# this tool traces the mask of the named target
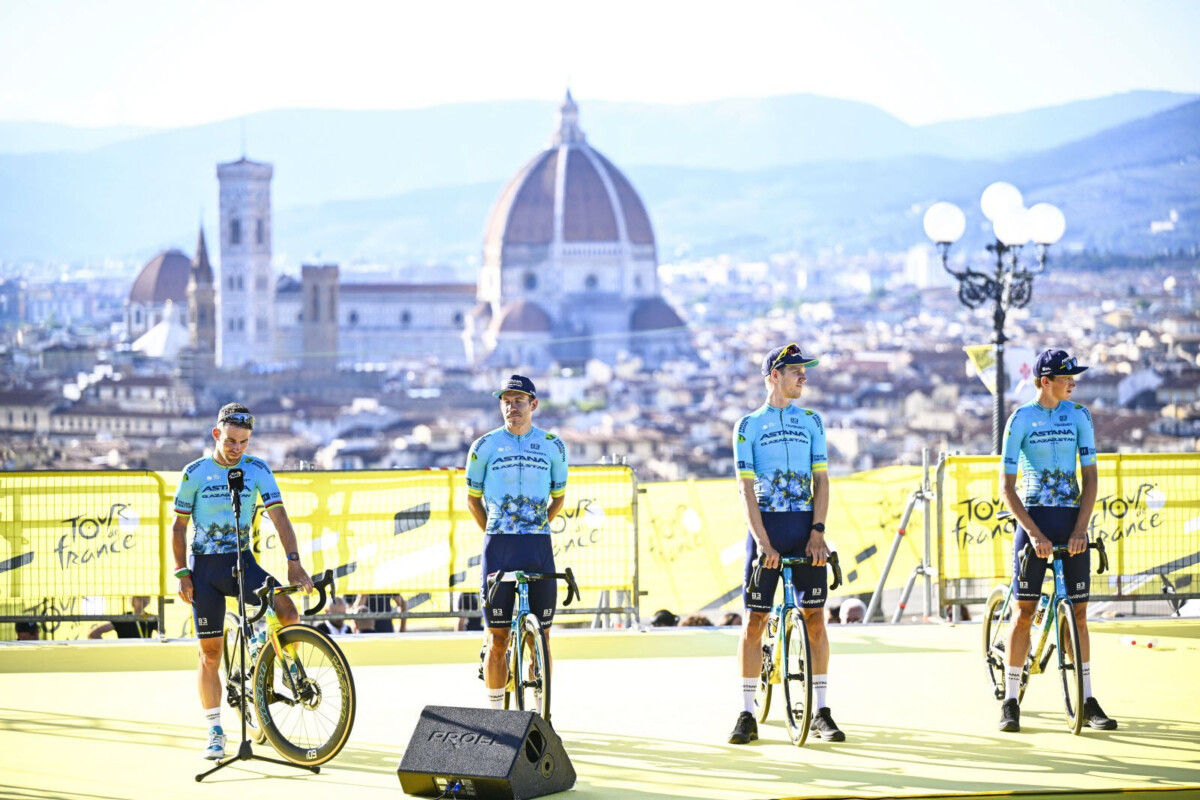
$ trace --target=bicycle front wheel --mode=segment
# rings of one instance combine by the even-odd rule
[[[550,714],[550,681],[545,638],[536,617],[531,614],[522,615],[517,633],[518,639],[512,651],[511,678],[517,709],[535,711],[548,721]]]
[[[1066,598],[1059,598],[1056,608],[1059,652],[1059,667],[1068,727],[1072,734],[1079,735],[1083,721],[1082,707],[1084,702],[1081,648],[1076,620],[1074,616],[1073,605]]]
[[[783,652],[781,656],[782,681],[786,706],[786,719],[790,738],[797,747],[803,745],[808,735],[812,712],[811,658],[810,642],[803,616],[799,609],[791,608],[784,619]]]
[[[252,700],[252,688],[251,677],[253,670],[247,653],[248,672],[245,683],[247,691],[246,703],[242,703],[242,683],[240,678],[241,660],[240,649],[242,645],[244,627],[239,617],[231,612],[227,612],[225,619],[224,638],[222,654],[222,664],[227,702],[239,715],[239,721],[244,708],[247,736],[256,743],[265,742],[265,736],[257,721]]]
[[[255,709],[266,738],[283,758],[297,764],[312,766],[323,764],[338,754],[347,741],[355,719],[356,699],[352,675],[345,657],[334,641],[323,633],[302,625],[292,625],[279,630],[280,645],[294,653],[294,662],[288,676],[289,665],[281,662],[272,645],[264,646],[255,669],[254,692]]]

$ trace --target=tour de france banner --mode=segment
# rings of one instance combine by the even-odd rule
[[[1194,592],[1200,555],[1200,454],[1101,454],[1098,461],[1098,494],[1089,524],[1089,540],[1104,542],[1110,563],[1110,572],[1097,576],[1094,557],[1092,592],[1095,596],[1139,594],[1161,597],[1167,586]],[[978,578],[1007,579],[1010,575],[1010,560],[1015,520],[996,518],[1003,506],[999,493],[999,456],[952,456],[946,460],[942,504],[943,553],[942,574],[945,579]]]
[[[681,615],[716,606],[740,610],[747,530],[734,478],[644,484],[639,507],[640,586],[646,593],[640,604],[644,617],[663,607]],[[921,468],[900,466],[831,478],[826,540],[838,553],[846,583],[834,595],[860,594],[873,592],[895,537],[909,496],[921,483]],[[912,514],[885,587],[900,588],[920,560],[924,545],[922,510],[919,505]]]
[[[104,613],[103,596],[159,595],[166,584],[162,567],[170,522],[162,499],[164,487],[158,474],[143,472],[60,472],[0,473],[0,613],[7,615],[43,615],[54,616]]]

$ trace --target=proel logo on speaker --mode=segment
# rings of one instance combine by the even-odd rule
[[[429,735],[428,742],[440,741],[456,748],[460,745],[494,745],[495,742],[492,737],[482,733],[471,733],[463,734],[458,732],[440,731],[435,730]]]

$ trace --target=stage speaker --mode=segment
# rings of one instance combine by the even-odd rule
[[[576,774],[559,737],[544,719],[534,712],[524,711],[436,706],[425,706],[397,771],[402,789],[407,794],[431,797],[521,800],[567,790],[575,784]]]

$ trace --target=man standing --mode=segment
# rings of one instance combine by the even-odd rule
[[[222,661],[225,597],[237,597],[236,561],[241,552],[244,596],[247,602],[258,602],[254,593],[269,577],[250,553],[250,525],[257,497],[261,500],[278,533],[288,558],[288,582],[311,592],[314,584],[300,563],[295,534],[284,507],[273,473],[264,461],[246,454],[255,419],[244,405],[232,403],[221,408],[212,435],[214,442],[213,453],[186,466],[182,473],[174,501],[173,552],[181,599],[192,607],[200,649],[198,689],[209,733],[204,757],[212,760],[223,758],[226,738],[220,721],[221,690],[217,668]],[[243,472],[244,487],[241,491],[241,519],[235,519],[229,484],[229,472],[235,467]],[[287,595],[278,595],[273,606],[282,625],[293,625],[299,620],[295,606]],[[190,552],[185,545],[189,518],[194,525]]]
[[[487,597],[487,576],[499,571],[555,572],[549,525],[564,504],[568,470],[566,447],[560,437],[533,426],[531,417],[538,407],[535,385],[529,378],[514,374],[494,396],[498,398],[504,425],[480,437],[471,446],[467,462],[468,508],[485,535],[482,558],[481,597]],[[492,607],[486,611],[488,645],[484,660],[484,676],[491,708],[502,708],[507,676],[506,654],[515,599],[515,584],[505,583],[498,588]],[[545,579],[529,584],[530,608],[541,624],[549,663],[549,633],[557,603],[557,580]]]
[[[135,621],[107,621],[94,626],[89,633],[88,639],[101,639],[104,633],[115,631],[118,638],[148,638],[158,631],[158,622],[156,618],[146,612],[150,598],[146,596],[133,596],[129,599]]]
[[[1030,645],[1030,631],[1050,555],[1054,546],[1067,546],[1070,555],[1062,564],[1079,634],[1084,698],[1083,715],[1092,729],[1115,730],[1119,723],[1108,717],[1092,694],[1087,613],[1091,578],[1087,531],[1099,487],[1094,429],[1089,410],[1069,399],[1076,385],[1075,376],[1088,369],[1062,349],[1047,349],[1039,355],[1034,372],[1038,394],[1036,399],[1019,407],[1008,420],[1002,446],[1001,492],[1005,504],[1018,523],[1013,548],[1013,586],[1018,606],[1007,644],[1006,689],[999,728],[1006,732],[1020,731],[1019,689],[1023,667]],[[1034,546],[1037,558],[1029,558],[1023,580],[1020,576],[1019,558],[1027,543]],[[1082,489],[1075,470],[1077,455],[1082,479]],[[1022,489],[1017,488],[1018,466],[1022,476]]]
[[[802,395],[807,369],[818,364],[795,343],[773,349],[764,359],[761,369],[767,394],[765,405],[740,419],[732,436],[741,504],[749,527],[746,545],[743,599],[747,611],[740,641],[739,658],[742,680],[743,708],[728,741],[740,745],[759,738],[752,705],[761,670],[762,640],[779,578],[781,556],[811,556],[812,566],[793,568],[793,580],[811,644],[813,697],[817,708],[810,727],[825,741],[844,741],[845,737],[833,720],[826,701],[829,648],[823,612],[827,591],[826,562],[830,553],[823,536],[829,497],[825,432],[820,415],[791,404]],[[756,561],[761,556],[763,568],[757,588],[750,585]]]

